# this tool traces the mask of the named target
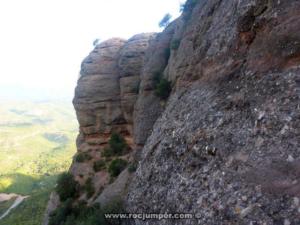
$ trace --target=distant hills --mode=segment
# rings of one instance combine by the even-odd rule
[[[39,88],[35,87],[35,88],[23,86],[24,85],[1,85],[0,83],[0,101],[9,101],[13,100],[26,101],[51,101],[56,100],[67,101],[71,101],[73,97],[73,89],[67,88],[65,90],[59,89],[54,87],[53,89],[45,88]]]

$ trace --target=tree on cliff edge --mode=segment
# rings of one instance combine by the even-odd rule
[[[168,26],[170,22],[170,20],[172,16],[168,13],[167,13],[159,23],[159,27],[162,28],[164,28]]]

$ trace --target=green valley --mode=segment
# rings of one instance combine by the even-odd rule
[[[75,152],[75,141],[78,127],[76,117],[72,106],[70,102],[49,101],[39,102],[0,102],[0,189],[0,193],[13,193],[29,197],[27,198],[7,216],[0,221],[0,225],[29,225],[41,224],[44,211],[51,191],[55,186],[57,175],[64,171],[68,170],[73,156]],[[8,201],[0,202],[1,215],[14,201]]]

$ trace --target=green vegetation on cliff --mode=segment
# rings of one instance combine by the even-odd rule
[[[73,200],[69,199],[64,202],[54,211],[50,217],[49,225],[121,225],[121,219],[110,219],[105,217],[105,214],[111,214],[124,213],[123,202],[119,198],[115,198],[109,203],[104,206],[97,204],[91,206],[87,206],[86,202],[81,202],[74,204]]]
[[[70,198],[74,197],[77,187],[77,183],[74,179],[73,175],[71,173],[65,172],[59,176],[57,181],[57,185],[55,189],[59,196],[61,201],[64,201]]]
[[[108,170],[111,176],[113,177],[117,177],[126,167],[128,163],[128,162],[122,159],[118,158],[119,159],[114,159],[110,164]]]
[[[155,92],[156,96],[160,97],[162,100],[166,100],[169,96],[172,90],[171,84],[172,83],[163,77],[163,73],[159,71],[157,71],[153,73],[153,84],[155,88]]]
[[[109,145],[104,149],[103,154],[104,157],[119,156],[124,154],[124,152],[125,154],[127,149],[128,151],[128,146],[125,140],[121,135],[117,133],[113,133],[110,138],[108,143]]]

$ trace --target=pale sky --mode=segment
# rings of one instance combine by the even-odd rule
[[[81,61],[93,48],[92,42],[98,37],[101,41],[113,37],[129,38],[137,33],[159,31],[158,23],[166,13],[170,13],[174,20],[179,14],[179,5],[185,0],[0,0],[0,88],[4,89],[12,86],[36,89],[41,89],[54,94],[60,93],[72,95],[78,77]]]

